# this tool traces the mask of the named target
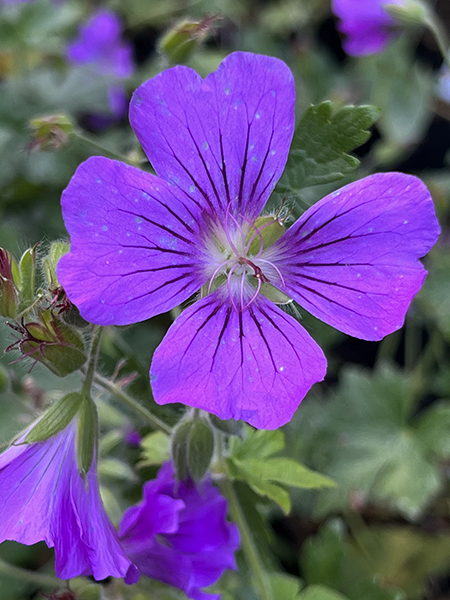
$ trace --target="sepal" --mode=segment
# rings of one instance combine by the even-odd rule
[[[55,403],[45,412],[43,416],[27,435],[24,441],[25,444],[29,444],[44,441],[57,434],[68,426],[80,409],[83,397],[80,392],[74,392],[68,394]]]
[[[209,425],[203,419],[195,419],[182,422],[175,431],[172,440],[171,450],[177,478],[181,482],[190,476],[196,481],[201,480],[206,473],[212,458],[214,450],[214,435]]]
[[[79,411],[76,440],[76,453],[78,469],[81,476],[85,479],[92,465],[98,442],[98,416],[95,404],[88,394],[83,394]]]

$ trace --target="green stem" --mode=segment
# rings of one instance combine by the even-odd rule
[[[76,139],[82,143],[82,145],[86,146],[102,156],[106,156],[113,159],[130,164],[135,164],[123,156],[100,145],[90,138],[85,136],[77,130],[75,130],[71,133],[71,137]]]
[[[54,588],[61,586],[62,581],[53,576],[27,570],[10,564],[0,559],[0,574],[6,576],[42,586]]]
[[[120,387],[98,374],[95,374],[93,381],[106,390],[112,395],[123,403],[127,405],[147,421],[154,427],[170,435],[172,431],[171,427],[165,423],[140,404],[140,403],[128,394]]]
[[[90,395],[90,392],[95,375],[97,361],[100,348],[101,335],[103,330],[103,328],[99,326],[96,326],[93,331],[90,350],[89,354],[88,365],[86,372],[85,380],[82,387],[82,392],[88,396]]]
[[[273,600],[273,593],[269,578],[266,573],[253,538],[232,483],[229,479],[225,477],[220,482],[221,489],[228,502],[231,519],[237,524],[240,532],[243,551],[248,565],[252,572],[256,584],[259,590],[260,600]]]

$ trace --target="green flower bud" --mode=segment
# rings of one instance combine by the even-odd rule
[[[19,263],[19,272],[20,280],[19,291],[20,289],[19,298],[19,312],[21,312],[32,304],[35,298],[35,286],[36,264],[36,252],[37,244],[32,248],[30,248],[25,251],[22,256]]]
[[[43,259],[42,264],[49,288],[55,290],[60,287],[56,272],[56,267],[61,257],[69,252],[70,248],[70,245],[62,242],[54,242],[51,246],[48,255]]]
[[[69,136],[74,130],[74,126],[71,120],[65,114],[51,115],[30,119],[29,124],[32,130],[33,140],[28,148],[33,151],[42,150],[46,151],[51,150],[56,150],[68,144],[69,142]]]
[[[17,264],[12,255],[6,250],[0,247],[0,315],[9,318],[15,318],[18,307],[18,291],[15,282],[19,280],[19,272]]]
[[[22,354],[42,363],[56,375],[63,377],[79,369],[86,361],[83,341],[77,331],[56,319],[50,310],[40,311],[38,322],[31,322],[19,325],[10,324],[11,327],[21,334],[21,338],[6,349],[7,352],[17,347]]]
[[[429,12],[426,6],[419,0],[404,0],[402,4],[384,4],[382,8],[399,23],[405,26],[415,26],[423,24],[426,25],[428,21]]]
[[[214,450],[214,437],[211,429],[205,421],[198,419],[185,421],[178,426],[174,433],[172,441],[172,457],[174,464],[177,477],[179,480],[183,480],[190,476],[197,481],[201,479],[205,474],[211,461]]]
[[[186,19],[179,22],[171,29],[165,33],[158,43],[158,49],[166,58],[170,64],[178,64],[187,62],[194,50],[210,35],[213,23],[218,19],[215,15],[211,17],[206,17],[201,21],[191,21]]]

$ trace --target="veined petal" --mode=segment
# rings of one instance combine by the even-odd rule
[[[326,197],[306,211],[302,216],[271,249],[274,262],[282,272],[286,283],[285,292],[315,316],[345,333],[367,340],[378,340],[401,327],[410,302],[423,283],[426,272],[418,259],[426,254],[436,241],[440,231],[431,197],[425,185],[415,177],[398,173],[375,174],[346,186]]]
[[[78,472],[75,449],[76,422],[74,420],[65,430],[43,442],[28,445],[12,446],[1,455],[0,468],[0,541],[13,540],[28,545],[42,540],[55,549],[55,567],[58,578],[67,579],[82,575],[92,575],[98,580],[111,576],[136,580],[137,570],[120,546],[116,533],[105,511],[99,493],[95,463],[88,473],[86,483]]]
[[[68,296],[88,321],[102,325],[122,325],[138,322],[177,306],[205,283],[205,277],[201,275],[198,230],[200,219],[198,207],[180,198],[180,192],[160,179],[122,163],[94,156],[79,167],[63,195],[62,204],[64,220],[72,242],[71,252],[62,257],[58,265],[58,277]]]
[[[220,290],[195,303],[178,317],[155,352],[150,372],[155,401],[160,404],[179,402],[211,412],[223,419],[242,419],[259,428],[275,429],[289,421],[302,399],[313,384],[323,379],[326,371],[326,360],[321,350],[304,329],[294,319],[260,296],[243,312],[236,312],[228,300],[225,304]]]
[[[146,153],[159,176],[178,187],[200,204],[223,215],[229,204],[235,214],[243,213],[250,218],[259,214],[284,169],[293,133],[294,119],[295,88],[291,72],[283,62],[275,58],[247,53],[237,52],[228,56],[215,71],[204,80],[194,71],[181,65],[165,71],[138,88],[132,98],[130,108],[130,121]]]

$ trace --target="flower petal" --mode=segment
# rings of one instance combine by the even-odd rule
[[[243,313],[237,313],[228,302],[221,302],[222,294],[220,290],[195,303],[178,317],[155,352],[150,372],[155,401],[160,404],[179,402],[211,412],[223,419],[242,419],[259,428],[275,429],[289,421],[302,399],[313,384],[323,379],[326,371],[326,361],[322,352],[306,331],[291,317],[260,296]]]
[[[85,319],[101,325],[115,324],[122,325],[141,321],[168,310],[179,304],[200,288],[206,278],[200,274],[198,243],[198,229],[199,211],[195,206],[179,199],[180,193],[173,187],[151,175],[122,163],[95,156],[82,164],[76,172],[62,198],[63,217],[72,242],[71,252],[62,257],[58,265],[58,277],[69,298],[78,308]]]
[[[426,254],[436,241],[440,231],[430,194],[424,184],[415,177],[398,173],[375,174],[346,186],[326,197],[309,209],[272,248],[272,259],[282,272],[286,283],[285,292],[315,316],[345,333],[367,340],[378,340],[401,327],[410,302],[423,283],[426,272],[418,259]]]
[[[12,446],[1,455],[0,466],[0,543],[6,539],[29,545],[42,540],[50,547],[55,547],[55,567],[57,576],[64,580],[83,575],[93,575],[98,581],[109,576],[133,578],[136,568],[126,556],[118,541],[117,535],[106,513],[100,497],[95,466],[88,472],[86,484],[78,472],[75,450],[76,421],[74,421],[65,430],[44,442],[28,445]]]
[[[292,74],[282,61],[270,57],[239,52],[227,56],[218,69],[204,80],[193,70],[180,66],[165,71],[138,88],[134,94],[130,106],[130,121],[138,138],[158,175],[178,187],[197,201],[223,215],[229,203],[235,212],[251,217],[258,216],[284,168],[293,133],[295,92]]]

